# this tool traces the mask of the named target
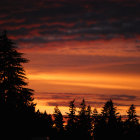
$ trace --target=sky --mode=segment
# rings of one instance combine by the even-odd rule
[[[37,104],[36,108],[40,109],[41,111],[45,110],[50,113],[53,113],[53,108],[58,105],[64,115],[68,109],[69,102],[75,99],[75,102],[78,107],[84,97],[87,104],[100,110],[101,108],[107,100],[112,99],[117,107],[119,112],[125,114],[130,105],[133,104],[136,106],[137,112],[140,116],[140,25],[140,0],[21,0],[23,1],[15,0],[1,0],[0,5],[0,31],[7,30],[8,32],[8,37],[16,43],[19,51],[24,53],[24,57],[28,58],[30,62],[24,66],[28,79],[29,87],[35,90],[34,95],[35,101]]]

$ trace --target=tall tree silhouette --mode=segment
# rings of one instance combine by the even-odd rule
[[[137,118],[135,106],[132,104],[128,110],[127,113],[128,114],[127,117],[128,117],[125,122],[125,130],[126,130],[125,134],[126,134],[125,138],[127,139],[131,138],[129,139],[137,139],[139,137],[140,139],[140,126]]]
[[[103,135],[104,138],[109,140],[114,139],[118,139],[117,136],[118,130],[119,130],[119,126],[118,122],[119,122],[117,117],[118,113],[116,111],[116,107],[114,107],[114,102],[113,104],[112,100],[108,100],[110,101],[107,101],[103,107],[100,118],[98,119],[97,120],[96,124],[94,128],[94,134],[95,140],[100,140],[102,137]],[[112,138],[112,135],[115,135],[116,137]]]
[[[127,114],[128,118],[126,121],[128,124],[129,122],[130,127],[133,126],[138,125],[138,119],[137,118],[135,106],[132,104],[127,112],[128,116]]]
[[[33,101],[33,96],[32,98],[33,92],[33,90],[24,87],[28,84],[24,81],[26,80],[25,72],[22,65],[23,63],[27,63],[29,61],[21,56],[23,56],[23,54],[18,52],[15,43],[7,37],[6,31],[4,31],[2,35],[0,37],[0,79],[1,77],[0,86],[2,87],[1,90],[1,96],[3,97],[2,99],[7,105],[10,109],[21,109],[20,106],[22,104],[26,106],[32,106],[34,105],[32,101]]]
[[[54,135],[55,135],[54,139],[65,139],[64,136],[65,135],[64,132],[64,125],[63,116],[61,112],[58,107],[57,105],[54,109],[54,115],[53,113],[54,119],[54,124],[56,131]]]
[[[78,116],[78,122],[79,128],[82,128],[80,129],[85,128],[86,122],[86,107],[85,100],[83,99],[80,105],[80,109],[79,107],[80,110]]]
[[[64,124],[63,117],[63,116],[61,112],[58,107],[57,105],[54,109],[54,115],[53,113],[54,118],[54,122],[55,126],[59,132],[60,131],[63,130],[64,127],[63,122]]]
[[[91,121],[91,110],[90,106],[87,107],[85,103],[85,100],[83,99],[80,105],[80,110],[78,116],[78,129],[79,133],[78,131],[79,135],[79,139],[84,139],[82,140],[86,139],[90,139],[91,135],[91,130],[92,126]]]
[[[6,31],[4,31],[0,36],[0,102],[3,119],[4,119],[6,123],[5,125],[9,130],[12,126],[16,125],[13,130],[16,129],[17,133],[22,130],[15,128],[20,128],[32,120],[34,111],[35,111],[35,105],[33,102],[33,90],[26,88],[27,84],[26,79],[25,72],[23,68],[22,64],[28,62],[28,60],[22,57],[24,55],[23,54],[18,52],[16,44],[11,40],[7,37]],[[13,123],[13,122],[18,122],[14,124]],[[12,127],[11,130],[12,132]]]
[[[69,115],[65,118],[67,118],[67,126],[66,124],[67,135],[68,139],[74,139],[77,134],[76,135],[77,125],[77,118],[76,113],[75,100],[74,100],[70,102],[69,105],[69,113],[66,114]]]
[[[114,107],[114,104],[111,99],[110,100],[106,102],[103,108],[101,114],[102,112],[102,116],[106,118],[107,120],[108,118],[108,122],[112,119],[116,119],[116,117],[118,113],[116,113],[116,107]]]

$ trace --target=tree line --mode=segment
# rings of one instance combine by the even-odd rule
[[[67,122],[64,126],[64,117],[58,107],[54,107],[54,114],[51,115],[46,112],[43,113],[38,110],[36,112],[35,108],[36,104],[34,102],[33,94],[33,90],[26,87],[28,84],[26,81],[26,77],[24,69],[22,65],[28,62],[28,59],[23,58],[23,54],[18,52],[16,44],[11,40],[7,36],[6,30],[0,36],[0,136],[7,140],[11,139],[18,140],[32,140],[37,137],[41,137],[45,139],[54,140],[60,139],[71,140],[93,140],[102,140],[103,138],[109,140],[133,139],[140,138],[140,125],[136,113],[135,106],[132,104],[127,112],[127,118],[124,122],[121,116],[117,112],[117,110],[112,100],[107,101],[104,105],[100,114],[97,109],[91,110],[91,107],[86,105],[84,98],[81,103],[78,112],[76,109],[75,100],[71,101],[69,105],[69,111],[66,116]]]
[[[61,139],[61,138],[71,140],[71,139],[94,140],[100,140],[104,139],[109,140],[121,140],[132,139],[134,140],[140,138],[140,126],[138,118],[137,118],[135,106],[132,104],[129,108],[127,112],[127,118],[123,121],[122,117],[117,111],[116,107],[115,107],[113,102],[111,99],[106,102],[102,108],[102,109],[101,113],[98,113],[97,109],[91,110],[91,106],[86,106],[85,100],[83,99],[77,112],[75,105],[74,100],[70,102],[69,107],[69,113],[67,113],[67,123],[64,127],[64,124],[63,117],[58,107],[56,107],[53,115],[54,115],[54,127],[57,131],[56,132],[57,137]]]

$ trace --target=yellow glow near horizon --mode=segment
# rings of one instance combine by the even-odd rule
[[[53,114],[54,112],[54,110],[55,106],[51,106],[39,105],[39,103],[36,107],[36,111],[37,110],[39,109],[42,113],[43,112],[46,110],[48,114]],[[129,106],[117,106],[117,112],[121,115],[127,115],[127,112],[129,108]],[[66,115],[69,111],[69,107],[65,106],[58,106],[58,107],[63,115]],[[140,115],[140,107],[136,107],[137,115]],[[102,107],[98,107],[96,108],[99,114],[100,112],[101,114],[102,108]],[[91,111],[92,110],[96,107],[91,107]],[[77,112],[79,108],[76,108]]]
[[[136,90],[140,90],[139,82],[140,76],[136,76],[118,75],[112,75],[94,74],[80,74],[74,73],[76,74],[29,74],[27,75],[30,81],[31,80],[41,80],[45,82],[46,81],[52,84],[57,85],[65,85],[80,86],[93,87],[102,88],[119,89]]]
[[[80,73],[39,73],[33,74],[28,73],[27,76],[30,82],[29,83],[31,84],[31,88],[35,89],[36,93],[39,92],[47,92],[62,93],[66,93],[70,92],[77,93],[102,93],[103,90],[115,90],[119,90],[119,92],[115,94],[120,94],[120,91],[122,91],[122,94],[125,94],[125,90],[127,95],[136,93],[131,91],[135,91],[138,93],[140,90],[139,82],[140,76],[132,75],[122,75],[100,74]],[[35,103],[37,103],[36,109],[39,109],[42,113],[46,110],[48,114],[53,114],[54,108],[56,106],[51,106],[47,103],[47,99],[42,99],[44,98],[43,96],[41,100],[36,98],[35,99]],[[126,111],[127,111],[129,107],[127,106],[118,106],[117,108],[119,113],[125,115],[127,115]],[[66,115],[66,112],[69,112],[69,108],[66,106],[59,106],[60,111],[61,109],[62,114]],[[57,100],[53,99],[48,99],[48,102],[52,102],[53,103],[57,102]],[[140,114],[140,107],[137,107],[137,114]],[[99,112],[103,109],[99,106],[98,107]],[[130,106],[132,102],[126,101],[125,100]],[[104,89],[99,91],[101,92],[97,92],[97,89]],[[114,93],[109,92],[106,94],[114,94]],[[100,102],[100,99],[95,100],[94,98],[95,101]],[[118,101],[117,101],[117,103],[122,103]],[[136,102],[136,105],[138,105],[138,102]],[[39,97],[40,95],[35,94]],[[92,90],[89,89],[93,88],[92,89]],[[86,98],[86,94],[85,95]],[[59,105],[59,101],[58,104]]]

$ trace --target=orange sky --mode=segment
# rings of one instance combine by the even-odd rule
[[[119,110],[122,114],[126,114],[127,109],[133,102],[137,107],[137,111],[140,115],[139,101],[140,95],[139,96],[140,88],[140,76],[139,72],[140,68],[140,52],[137,51],[135,47],[135,40],[126,40],[115,39],[108,41],[100,41],[88,42],[82,43],[74,42],[63,44],[60,48],[54,49],[48,49],[47,47],[43,49],[39,47],[36,49],[28,49],[20,50],[26,53],[26,57],[30,59],[30,63],[25,65],[27,76],[29,79],[29,86],[35,90],[35,102],[37,102],[37,107],[41,110],[48,110],[51,114],[55,105],[61,106],[62,111],[65,115],[66,109],[68,112],[68,102],[76,98],[78,106],[83,97],[87,100],[87,104],[89,104],[93,107],[97,107],[100,110],[103,105],[108,99],[112,98],[116,106],[118,106]],[[68,94],[73,93],[72,96]],[[67,96],[65,98],[60,96]],[[86,49],[87,45],[89,47]],[[133,50],[132,52],[128,50]]]
[[[125,114],[127,109],[132,103],[136,105],[139,115],[140,115],[140,58],[140,7],[139,9],[140,1],[138,0],[70,0],[26,0],[22,1],[16,0],[13,1],[7,0],[0,3],[0,30],[2,31],[6,29],[9,37],[17,44],[19,51],[25,53],[25,58],[29,58],[30,62],[24,65],[28,79],[29,87],[35,89],[35,102],[37,102],[37,108],[43,111],[46,110],[52,113],[55,105],[62,106],[61,109],[64,114],[65,110],[71,100],[76,99],[76,105],[78,106],[83,98],[85,98],[87,104],[93,107],[95,106],[101,108],[107,100],[111,98],[122,113]]]

